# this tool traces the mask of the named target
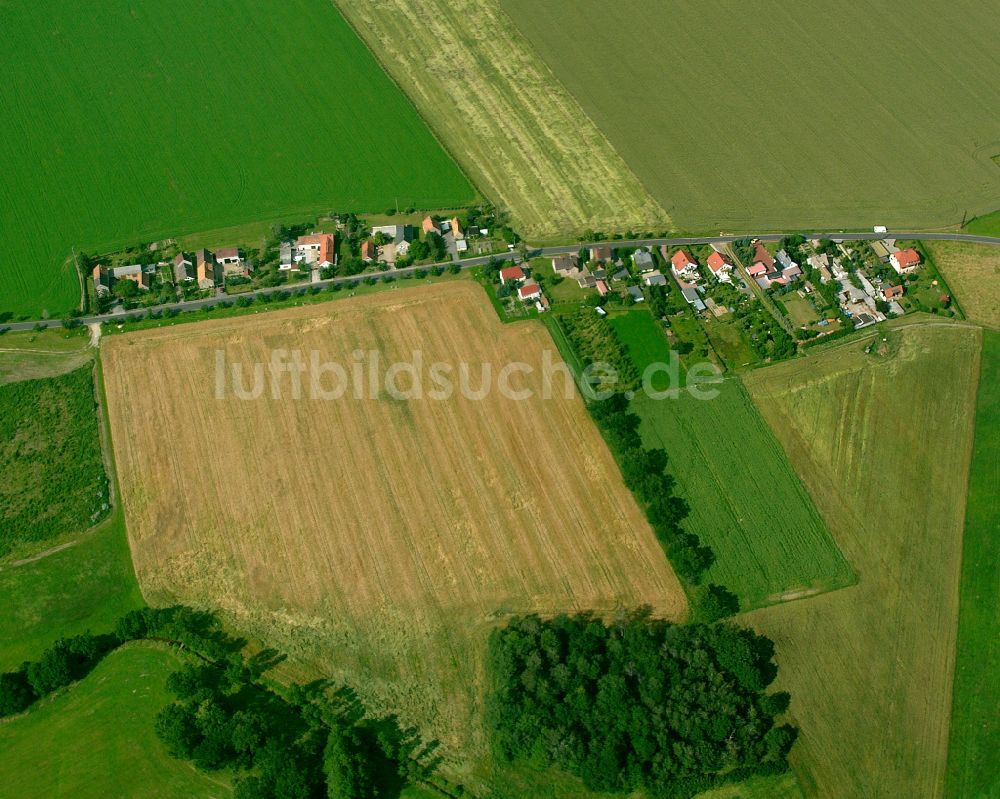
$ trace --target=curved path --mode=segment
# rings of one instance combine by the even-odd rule
[[[493,258],[512,258],[517,263],[520,259],[520,253],[516,251],[488,256],[480,256],[453,261],[366,273],[355,276],[333,278],[300,285],[263,288],[236,295],[221,295],[197,300],[185,301],[115,313],[83,317],[78,320],[87,325],[145,316],[149,313],[173,308],[178,311],[197,310],[224,302],[233,302],[240,296],[266,296],[285,291],[302,294],[308,293],[313,286],[325,287],[334,284],[343,284],[371,278],[379,279],[389,275],[400,277],[420,269],[425,271],[434,267],[446,268],[455,265],[462,269],[485,265]],[[646,246],[681,246],[703,244],[726,244],[750,238],[771,242],[778,241],[786,234],[778,233],[722,235],[715,236],[616,240],[610,239],[599,242],[585,242],[528,249],[529,257],[550,256],[575,253],[591,246],[631,247]],[[837,241],[868,241],[888,238],[962,242],[1000,246],[1000,237],[955,233],[900,232],[890,231],[886,233],[850,233],[836,232],[802,233],[807,239],[828,238]],[[23,331],[43,327],[62,327],[65,320],[16,322],[0,326],[0,330]]]

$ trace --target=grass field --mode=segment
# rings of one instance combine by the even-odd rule
[[[0,383],[0,490],[0,558],[26,545],[91,527],[109,508],[108,483],[102,458],[94,396],[93,367],[86,365],[76,370],[56,377]]]
[[[269,314],[113,337],[104,344],[108,401],[135,564],[145,596],[156,603],[180,599],[219,606],[237,625],[290,653],[299,664],[345,679],[378,708],[391,710],[442,742],[442,751],[465,764],[486,753],[480,699],[485,639],[491,626],[511,613],[592,608],[601,612],[648,602],[659,613],[679,619],[687,612],[684,594],[578,396],[564,400],[558,375],[554,399],[538,397],[543,349],[553,350],[545,329],[534,322],[502,325],[478,284],[461,281]],[[484,399],[399,399],[381,389],[328,402],[318,399],[273,398],[268,391],[258,401],[214,400],[216,349],[222,347],[231,363],[267,360],[272,347],[319,351],[321,358],[350,365],[354,351],[377,351],[384,365],[420,349],[425,367],[437,361],[471,364],[471,386],[479,387],[480,365],[524,361],[536,372],[512,382],[537,390],[530,400],[505,399],[495,390]]]
[[[984,335],[976,419],[976,427],[964,534],[959,621],[946,790],[945,795],[951,799],[969,799],[1000,796],[1000,768],[996,758],[1000,748],[1000,731],[996,712],[1000,704],[1000,606],[1000,540],[997,535],[1000,506],[997,489],[1000,484],[1000,333],[987,331]]]
[[[1000,18],[975,1],[920,0],[907,5],[905,23],[895,3],[856,4],[851,2],[790,4],[773,1],[742,4],[583,0],[501,0],[504,9],[653,195],[683,231],[864,227],[879,224],[916,227],[958,225],[964,214],[982,214],[1000,207],[1000,169],[991,157],[1000,154],[1000,127],[992,110],[1000,104],[993,44],[1000,36]],[[607,57],[595,54],[595,39]]]
[[[744,378],[751,394],[778,437],[860,579],[857,586],[748,614],[743,619],[776,642],[779,686],[792,692],[791,714],[801,731],[790,760],[809,797],[900,796],[940,797],[944,789],[956,635],[961,551],[981,332],[969,326],[931,324],[894,329],[886,358],[864,355],[864,342],[855,340],[807,357],[755,371]]]
[[[591,230],[662,229],[670,224],[667,216],[581,108],[579,103],[566,91],[501,9],[499,0],[336,0],[337,5],[422,113],[476,184],[495,202],[510,213],[513,221],[532,241]]]
[[[950,287],[969,320],[1000,330],[1000,248],[986,245],[979,245],[956,242],[924,242],[923,246]]]
[[[441,208],[469,202],[475,194],[462,173],[444,152],[410,104],[327,0],[226,0],[208,5],[194,0],[136,6],[123,0],[99,0],[83,15],[71,0],[17,1],[4,3],[0,50],[5,79],[0,86],[0,286],[0,314],[63,314],[79,301],[78,281],[69,260],[72,248],[91,253],[130,243],[250,222],[334,210],[383,210],[396,205]]]
[[[974,234],[996,236],[1000,236],[1000,209],[980,216],[972,220],[963,228],[963,232]]]
[[[676,399],[654,400],[639,394],[632,405],[643,421],[641,431],[646,445],[665,448],[681,494],[692,508],[685,525],[711,547],[717,560],[708,572],[708,580],[725,585],[739,596],[743,609],[758,607],[851,584],[854,576],[776,440],[737,379],[729,379],[716,386],[720,393],[715,399],[702,400],[683,392]]]
[[[87,330],[69,331],[51,329],[43,331],[10,331],[0,336],[0,384],[23,380],[55,377],[77,369],[92,361],[96,351],[90,347]]]
[[[200,774],[187,762],[171,758],[153,731],[154,715],[173,698],[164,688],[167,676],[184,662],[178,654],[158,646],[132,644],[109,654],[86,679],[36,706],[26,714],[0,724],[0,796],[4,799],[103,799],[110,796],[173,799],[180,797],[227,797],[233,793],[224,776]]]

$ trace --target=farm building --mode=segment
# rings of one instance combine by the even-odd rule
[[[301,236],[297,239],[293,259],[296,263],[304,263],[310,266],[317,265],[321,267],[326,267],[334,265],[336,260],[335,249],[335,234],[323,233],[316,233],[311,235]]]
[[[207,289],[214,288],[218,281],[217,266],[215,257],[213,253],[204,248],[197,251],[195,255],[196,269],[196,278],[200,289]]]
[[[149,276],[141,264],[134,264],[113,268],[111,271],[112,282],[119,280],[129,280],[135,283],[141,289],[148,289],[150,284]]]
[[[568,256],[559,256],[552,259],[552,265],[555,273],[565,276],[574,272],[577,269],[576,260]]]
[[[172,260],[174,283],[193,282],[196,278],[196,273],[193,261],[187,253],[181,252]]]
[[[360,256],[363,261],[368,262],[374,261],[377,255],[377,251],[374,242],[368,239],[361,243],[360,252]]]
[[[105,267],[101,265],[95,265],[92,271],[92,277],[95,289],[98,296],[104,296],[110,293],[111,285],[111,275],[109,270]]]

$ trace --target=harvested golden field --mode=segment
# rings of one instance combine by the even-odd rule
[[[105,344],[107,395],[136,570],[145,595],[155,604],[179,600],[221,608],[236,625],[291,654],[304,671],[345,679],[364,699],[441,740],[452,764],[474,762],[485,750],[480,716],[485,638],[491,626],[511,613],[595,610],[650,604],[658,614],[678,619],[687,613],[684,593],[580,399],[558,391],[553,399],[506,400],[494,391],[484,399],[399,399],[380,389],[363,399],[291,399],[287,374],[280,400],[267,389],[258,400],[216,399],[216,350],[231,364],[268,361],[273,348],[318,352],[323,360],[352,364],[355,351],[378,351],[383,365],[421,351],[424,362],[473,363],[471,385],[479,387],[480,365],[522,361],[536,370],[513,384],[539,390],[543,350],[554,351],[546,330],[538,323],[501,324],[480,286],[465,281],[337,301],[330,304],[111,337]]]
[[[857,340],[818,354],[750,373],[745,383],[798,471],[860,580],[854,587],[749,613],[743,619],[776,642],[779,686],[792,694],[791,714],[801,731],[790,760],[808,797],[938,797],[943,794],[951,707],[962,541],[980,353],[980,330],[966,325],[933,323],[894,329],[882,356],[867,356]]]
[[[1000,330],[1000,248],[987,245],[968,244],[963,242],[943,242],[929,241],[924,243],[925,248],[953,292],[957,301],[969,320]]]
[[[497,0],[334,0],[392,77],[401,85],[456,160],[485,194],[510,213],[515,226],[532,241],[591,230],[663,229],[671,221],[597,127],[516,28]]]

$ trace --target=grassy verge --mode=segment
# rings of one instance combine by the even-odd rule
[[[1000,670],[1000,572],[996,569],[1000,558],[1000,540],[997,536],[997,527],[1000,522],[1000,498],[996,492],[1000,481],[1000,332],[984,333],[974,446],[967,504],[963,551],[959,621],[946,792],[949,799],[968,799],[1000,796],[1000,770],[996,759],[1000,746],[1000,728],[995,713],[1000,705],[1000,686],[996,680]]]
[[[153,717],[173,698],[165,689],[166,677],[184,662],[182,656],[167,647],[148,644],[131,644],[111,653],[82,681],[57,694],[22,715],[0,724],[0,786],[17,787],[16,795],[25,799],[62,797],[102,799],[106,797],[228,797],[232,790],[224,776],[199,773],[187,763],[170,757],[154,732]]]

